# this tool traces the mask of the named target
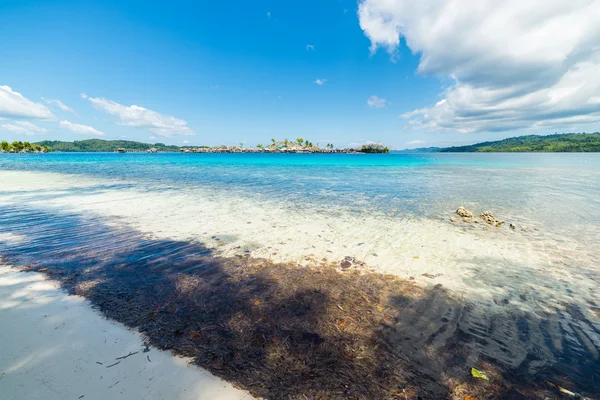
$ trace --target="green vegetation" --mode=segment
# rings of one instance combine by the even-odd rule
[[[600,152],[600,133],[595,133],[582,133],[556,134],[544,136],[532,135],[510,138],[498,141],[485,142],[467,146],[460,146],[432,150],[438,152]]]
[[[377,143],[371,143],[363,145],[360,151],[363,153],[389,153],[389,148],[381,144]]]
[[[5,140],[0,143],[0,152],[13,153],[41,153],[50,152],[50,147],[46,146],[35,143],[16,141],[9,143]]]
[[[89,139],[91,140],[86,140],[70,142],[56,141],[43,141],[38,143],[39,145],[48,146],[52,151],[67,152],[115,152],[117,149],[122,148],[129,152],[144,152],[154,147],[158,152],[180,152],[180,146],[168,145],[160,143],[151,144],[132,141],[120,140],[115,140]]]

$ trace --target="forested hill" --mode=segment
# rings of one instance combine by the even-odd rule
[[[46,146],[50,147],[51,151],[58,152],[114,152],[119,148],[124,148],[127,152],[144,151],[154,148],[161,152],[177,152],[181,149],[177,146],[167,145],[160,143],[151,144],[132,141],[116,140],[88,139],[90,140],[84,140],[71,142],[57,141],[43,141],[36,143],[42,146]]]
[[[510,138],[498,141],[484,142],[466,146],[460,146],[436,149],[435,152],[600,152],[600,133],[586,133],[556,134],[544,136],[532,135]]]

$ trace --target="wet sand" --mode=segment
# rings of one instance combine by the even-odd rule
[[[243,199],[193,191],[146,191],[138,185],[87,179],[83,193],[72,177],[50,174],[18,173],[20,178],[0,195],[0,252],[12,262],[52,276],[72,292],[87,296],[105,315],[143,331],[157,348],[170,348],[194,358],[198,364],[262,397],[275,398],[397,397],[464,398],[464,394],[489,398],[556,398],[544,380],[590,395],[599,393],[599,334],[596,255],[587,245],[564,237],[559,242],[543,231],[488,230],[480,226],[450,223],[446,220],[398,220],[379,215],[309,214],[295,213],[276,204],[251,204]],[[491,377],[491,384],[470,377],[471,366],[485,370]],[[341,264],[349,256],[350,264]]]

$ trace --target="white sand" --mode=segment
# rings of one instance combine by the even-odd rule
[[[8,267],[0,267],[0,398],[13,400],[114,399],[252,399],[248,393],[234,388],[229,384],[199,368],[188,364],[188,360],[152,348],[145,353],[142,339],[138,333],[130,331],[121,324],[102,318],[100,314],[91,309],[88,302],[79,297],[67,295],[40,274],[16,272]],[[133,352],[138,352],[112,367],[116,358],[127,355]]]

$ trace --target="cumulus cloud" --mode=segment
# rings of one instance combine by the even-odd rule
[[[309,51],[315,51],[315,49],[314,45],[310,44],[309,43],[306,47],[306,50]]]
[[[1,125],[1,128],[8,131],[16,134],[20,134],[29,136],[38,135],[42,135],[46,133],[47,129],[39,127],[29,122],[25,121],[17,121],[10,123]]]
[[[12,88],[8,86],[0,86],[0,117],[17,118],[29,118],[47,120],[54,119],[54,116],[48,108],[42,104],[34,102],[26,98],[21,94],[12,90]]]
[[[65,120],[59,122],[61,128],[69,130],[74,133],[82,135],[91,136],[96,136],[98,137],[106,135],[104,133],[90,126],[78,124],[75,124]]]
[[[410,124],[420,129],[470,132],[544,128],[548,130],[563,127],[567,128],[590,123],[600,123],[600,102],[596,101],[600,86],[600,0],[532,0],[528,1],[516,0],[474,2],[469,0],[434,0],[422,1],[400,0],[360,0],[358,14],[361,28],[370,40],[372,53],[382,48],[394,56],[403,42],[413,53],[421,55],[418,70],[420,74],[450,78],[452,84],[443,91],[443,99],[434,105],[404,114]]]
[[[63,111],[68,112],[75,114],[77,114],[74,109],[66,105],[61,101],[57,99],[47,99],[49,100],[43,99],[47,102],[46,103],[55,105]]]
[[[324,85],[327,81],[327,79],[316,79],[314,83],[315,83],[320,86]]]
[[[387,100],[374,95],[368,98],[367,103],[371,108],[383,108],[387,105]]]
[[[121,125],[147,129],[160,136],[169,137],[176,135],[195,135],[195,132],[188,126],[186,121],[172,116],[167,116],[140,106],[134,105],[128,106],[120,104],[114,101],[103,98],[94,98],[82,93],[81,97],[90,101],[95,108],[99,110],[115,116],[119,118],[118,123]]]

